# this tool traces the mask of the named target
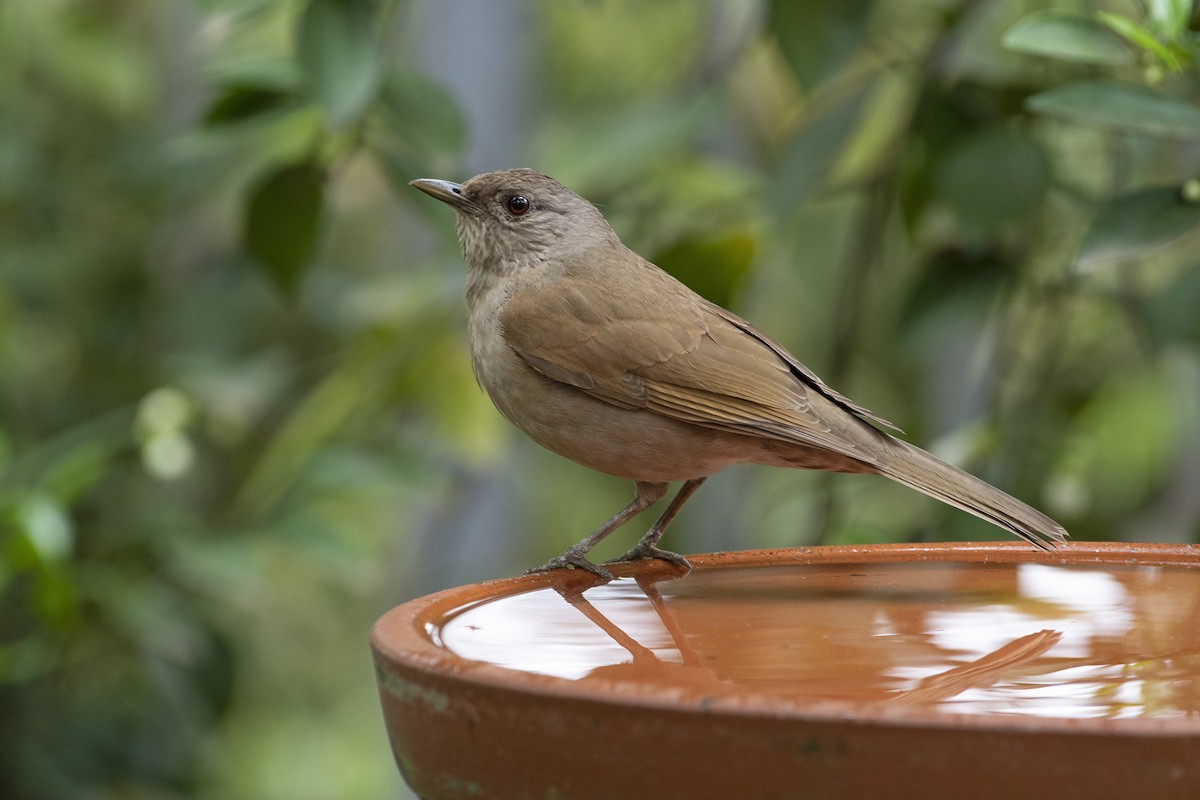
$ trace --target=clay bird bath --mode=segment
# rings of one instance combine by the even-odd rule
[[[1007,543],[802,548],[695,556],[691,574],[654,562],[618,566],[612,583],[567,570],[446,590],[399,606],[380,618],[371,633],[384,716],[397,762],[409,785],[425,800],[468,798],[954,798],[1200,798],[1200,546],[1075,543],[1050,554]]]

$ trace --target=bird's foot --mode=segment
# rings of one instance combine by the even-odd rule
[[[562,568],[571,569],[579,569],[590,573],[606,581],[614,580],[613,574],[602,567],[587,560],[583,551],[572,548],[542,565],[524,571],[526,575],[549,571]]]
[[[605,562],[607,564],[626,562],[631,562],[644,559],[658,559],[666,561],[690,572],[691,564],[685,556],[660,548],[655,545],[639,543],[623,555]]]

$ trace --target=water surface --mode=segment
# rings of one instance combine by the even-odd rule
[[[1156,566],[931,563],[758,566],[698,570],[680,579],[620,579],[578,590],[539,589],[454,610],[430,631],[436,642],[463,658],[580,682],[636,682],[709,695],[746,694],[794,700],[825,699],[934,706],[938,711],[979,714],[1125,718],[1200,718],[1200,569]]]

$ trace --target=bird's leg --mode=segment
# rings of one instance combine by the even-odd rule
[[[656,502],[666,494],[669,484],[663,483],[650,483],[638,481],[636,485],[636,495],[633,501],[578,543],[568,549],[559,556],[538,567],[527,570],[526,574],[568,567],[576,567],[587,571],[607,580],[614,578],[611,573],[587,560],[585,555],[604,538],[630,519]],[[672,507],[679,503],[677,497]]]
[[[662,559],[690,570],[691,566],[685,556],[662,549],[657,546],[667,527],[685,503],[707,478],[702,477],[686,481],[672,500],[666,510],[636,545],[623,555],[605,563],[613,563],[652,558]]]

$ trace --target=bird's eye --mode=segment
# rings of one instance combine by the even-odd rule
[[[508,212],[515,216],[519,216],[528,212],[532,206],[530,201],[525,195],[513,195],[506,200],[506,207]]]

